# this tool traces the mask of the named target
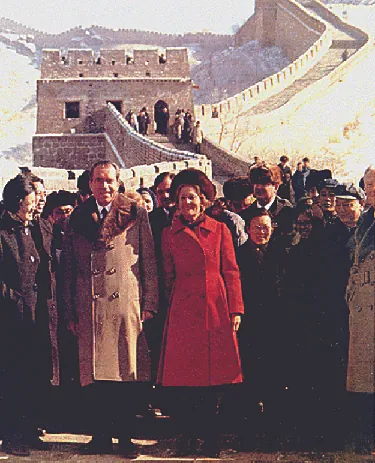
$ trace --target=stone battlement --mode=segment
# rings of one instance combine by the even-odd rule
[[[174,78],[190,78],[190,70],[188,60],[187,48],[175,48],[167,48],[165,54],[165,62],[161,64],[158,49],[147,49],[143,50],[139,49],[134,50],[132,55],[126,55],[125,50],[101,50],[99,56],[95,55],[93,50],[87,49],[69,49],[66,55],[57,49],[47,49],[43,50],[43,54],[41,68],[41,80],[79,78],[83,79],[88,78]]]

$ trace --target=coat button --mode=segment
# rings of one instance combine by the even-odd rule
[[[94,294],[93,297],[94,302],[95,301],[99,299],[101,297],[100,294]]]
[[[361,312],[362,311],[362,307],[360,305],[356,305],[356,308],[357,312]]]
[[[35,257],[31,255],[30,258],[30,260],[33,264],[35,261]]]
[[[100,272],[99,269],[93,269],[92,272],[93,275],[99,275]]]
[[[116,269],[117,268],[113,267],[109,269],[109,271],[108,269],[106,273],[109,275],[112,275],[116,273]]]
[[[114,300],[118,298],[119,298],[119,292],[117,291],[113,293],[110,297],[113,301]]]
[[[35,284],[33,284],[32,288],[36,293],[38,290],[38,286],[35,282]]]

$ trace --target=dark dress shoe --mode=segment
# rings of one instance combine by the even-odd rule
[[[29,445],[22,443],[17,442],[15,443],[8,441],[7,442],[4,449],[4,445],[3,444],[3,449],[7,454],[22,457],[26,457],[30,455]]]
[[[197,438],[193,437],[192,437],[183,436],[176,440],[176,449],[174,453],[174,456],[179,457],[183,457],[195,454],[197,452],[197,448],[198,444]]]
[[[42,440],[38,437],[35,437],[27,442],[30,448],[35,450],[44,451],[49,450],[50,448],[49,444],[48,444]]]
[[[140,454],[140,450],[138,446],[131,441],[130,438],[119,438],[119,453],[124,457],[129,459],[133,459],[137,458]]]
[[[219,440],[208,440],[203,442],[202,451],[201,453],[205,456],[211,458],[220,458],[221,449]]]
[[[101,437],[93,436],[92,440],[88,443],[81,446],[79,449],[80,454],[86,455],[105,454],[112,454],[113,452],[112,437]]]

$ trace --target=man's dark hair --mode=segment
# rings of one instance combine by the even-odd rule
[[[25,176],[21,174],[8,181],[4,188],[3,193],[3,200],[4,208],[10,212],[15,213],[19,211],[21,201],[22,201],[30,194],[34,192],[34,188],[31,180],[29,176]]]
[[[308,157],[304,157],[302,160],[302,162],[310,162],[310,159]]]
[[[247,226],[249,226],[251,221],[255,218],[258,217],[267,216],[271,218],[272,221],[272,218],[269,212],[264,208],[252,208],[251,211],[251,213],[247,216],[245,221]]]
[[[170,178],[172,181],[175,176],[175,174],[170,172],[165,172],[158,174],[154,180],[154,184],[153,187],[155,192],[160,183],[162,183],[166,178]]]
[[[280,157],[280,162],[288,162],[289,160],[288,156],[284,155]]]
[[[90,173],[89,170],[86,170],[78,177],[77,182],[77,187],[80,193],[83,195],[91,194],[91,190],[89,186],[90,177]]]
[[[44,180],[33,173],[31,172],[33,171],[29,171],[22,174],[23,176],[29,178],[32,183],[41,183],[43,186],[44,184]]]
[[[101,160],[99,161],[98,161],[91,167],[89,175],[89,179],[91,182],[93,178],[93,174],[96,167],[109,166],[115,167],[114,168],[116,172],[116,180],[118,181],[120,177],[120,170],[118,166],[114,163],[109,160]]]

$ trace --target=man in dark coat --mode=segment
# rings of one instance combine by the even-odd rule
[[[86,454],[113,453],[112,436],[119,436],[120,453],[129,458],[138,456],[138,450],[131,440],[137,404],[137,395],[140,391],[140,382],[150,381],[148,348],[142,324],[152,318],[157,309],[157,274],[153,241],[146,211],[118,192],[119,180],[119,168],[109,161],[98,161],[92,168],[90,174],[90,186],[93,196],[76,208],[71,216],[63,245],[62,262],[64,277],[64,294],[65,314],[68,326],[78,336],[80,380],[89,402],[90,425],[93,429],[93,440],[80,450]]]
[[[158,207],[151,211],[149,215],[150,224],[154,240],[157,265],[158,271],[159,293],[159,308],[158,315],[150,322],[146,328],[146,332],[151,350],[152,369],[154,380],[156,377],[159,361],[162,338],[167,307],[168,302],[165,297],[164,276],[162,260],[161,241],[163,230],[171,225],[173,216],[175,209],[174,202],[171,200],[170,193],[171,184],[175,174],[168,172],[162,172],[154,179],[154,190],[158,203]]]
[[[281,181],[281,171],[277,165],[265,165],[255,166],[249,170],[249,179],[254,191],[253,194],[256,199],[249,207],[240,213],[241,216],[247,223],[252,216],[255,208],[263,208],[268,211],[272,219],[275,230],[273,237],[275,237],[279,235],[280,230],[277,229],[279,219],[283,214],[283,209],[292,207],[291,203],[287,200],[277,196],[277,191]]]
[[[278,196],[282,198],[286,199],[290,201],[291,199],[291,180],[292,172],[290,166],[288,165],[289,159],[287,156],[284,155],[280,157],[280,162],[278,165],[281,171],[282,175],[282,182],[278,190]]]

